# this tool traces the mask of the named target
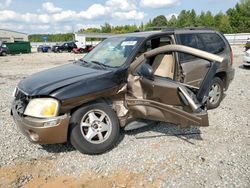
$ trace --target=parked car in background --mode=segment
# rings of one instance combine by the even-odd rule
[[[77,54],[80,53],[87,53],[91,51],[94,47],[93,45],[86,45],[85,48],[81,47],[82,48],[75,48],[74,47],[73,52]]]
[[[57,53],[57,52],[61,53],[62,52],[72,52],[73,49],[78,47],[77,46],[75,43],[76,42],[64,42],[66,43],[57,44],[52,47],[52,51]]]
[[[243,59],[243,66],[248,67],[250,67],[250,49],[248,49],[245,53]]]
[[[51,52],[52,50],[51,46],[47,45],[39,45],[37,49],[37,52]]]
[[[250,39],[249,37],[245,45],[245,51],[249,50],[250,48]]]
[[[0,44],[0,56],[6,56],[9,52],[9,50],[5,44]]]

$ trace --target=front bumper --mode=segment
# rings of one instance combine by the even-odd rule
[[[58,116],[56,117],[43,119],[39,118],[29,117],[23,117],[18,114],[16,110],[15,110],[12,105],[12,115],[15,122],[18,126],[21,131],[30,141],[34,143],[45,144],[50,144],[63,143],[67,141],[67,139],[68,129],[70,116],[66,114],[62,116]]]

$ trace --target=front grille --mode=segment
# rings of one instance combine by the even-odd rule
[[[23,115],[26,107],[28,104],[28,97],[24,92],[17,88],[16,93],[15,91],[15,96],[14,107],[17,112],[19,115]]]
[[[27,98],[27,96],[24,92],[17,88],[16,87],[15,98],[17,100],[21,100]]]
[[[17,102],[16,100],[15,107],[15,108],[17,112],[19,115],[23,115],[26,107],[27,105],[28,104],[23,101],[18,100]]]

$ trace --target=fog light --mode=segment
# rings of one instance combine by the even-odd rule
[[[47,122],[44,123],[44,127],[52,127],[57,125],[58,124],[58,120],[55,120]]]
[[[39,135],[36,133],[32,131],[29,131],[29,135],[31,140],[35,142],[39,141]]]

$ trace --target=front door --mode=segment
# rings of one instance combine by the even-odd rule
[[[156,59],[156,56],[177,52],[183,52],[187,53],[211,60],[222,62],[222,60],[217,56],[211,56],[211,54],[195,49],[178,45],[169,45],[167,46],[158,48],[145,53],[135,60],[131,65],[129,70],[128,85],[128,90],[126,98],[126,101],[131,117],[140,118],[159,121],[170,122],[184,126],[196,125],[199,126],[208,126],[208,117],[207,113],[197,101],[195,97],[196,93],[191,91],[188,87],[176,81],[175,78],[163,77],[159,75],[154,75],[153,64],[151,67],[148,62],[151,58]],[[161,63],[168,63],[166,60]]]
[[[183,101],[181,97],[180,88],[186,88],[177,82],[169,80],[163,80],[159,78],[155,78],[153,81],[142,76],[136,76],[130,75],[128,85],[128,93],[126,97],[126,101],[129,111],[133,117],[138,118],[160,121],[167,122],[171,122],[183,126],[183,127],[192,125],[203,126],[208,126],[208,121],[207,112],[203,111],[197,114],[193,113],[192,109],[188,107],[188,104]],[[188,109],[185,111],[184,109]]]

